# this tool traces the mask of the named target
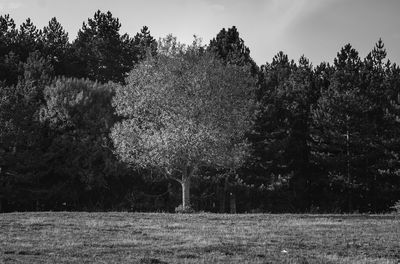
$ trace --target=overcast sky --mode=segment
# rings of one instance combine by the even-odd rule
[[[133,36],[145,25],[149,27],[152,35],[157,39],[171,33],[184,43],[190,43],[194,34],[202,38],[206,45],[223,27],[228,28],[235,25],[251,52],[251,56],[259,65],[271,61],[273,56],[281,50],[288,54],[290,58],[297,60],[303,53],[315,65],[323,61],[332,62],[340,48],[350,42],[364,58],[381,36],[386,46],[389,59],[400,64],[400,0],[0,0],[0,14],[10,14],[19,26],[28,16],[39,29],[46,25],[51,18],[55,16],[69,34],[71,41],[75,38],[78,30],[82,27],[82,22],[93,16],[96,10],[111,11],[114,16],[119,18],[122,25],[121,33],[127,33]]]

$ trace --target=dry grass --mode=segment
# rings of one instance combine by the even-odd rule
[[[337,215],[229,215],[203,214],[182,215],[172,214],[111,213],[22,213],[0,214],[0,263],[157,263],[396,263],[400,263],[400,219],[393,216]]]

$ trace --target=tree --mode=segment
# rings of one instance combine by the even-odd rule
[[[68,33],[66,33],[62,26],[54,16],[49,22],[47,26],[43,28],[42,40],[43,46],[43,53],[51,62],[53,66],[56,76],[65,75],[66,73],[67,59],[68,51],[70,50],[70,46],[68,37]]]
[[[241,38],[237,29],[234,25],[233,27],[227,30],[224,28],[218,33],[216,37],[211,40],[207,50],[209,50],[216,53],[223,61],[240,66],[247,66],[251,68],[251,73],[255,76],[258,72],[258,67],[251,57],[250,54],[250,49],[244,44],[244,40]]]
[[[5,81],[6,86],[14,85],[17,83],[18,79],[19,57],[15,53],[16,39],[17,33],[16,26],[13,19],[9,15],[0,16],[0,81]]]
[[[69,78],[61,78],[45,89],[45,104],[41,111],[40,121],[50,127],[51,140],[46,152],[48,166],[47,181],[51,183],[50,188],[52,198],[60,203],[65,201],[78,207],[78,202],[92,207],[97,202],[103,206],[105,197],[104,193],[107,187],[107,181],[111,175],[117,178],[119,174],[118,165],[111,148],[111,142],[108,135],[115,120],[114,110],[110,103],[114,94],[115,84],[102,84],[88,80]]]
[[[157,44],[156,40],[152,37],[149,30],[147,26],[143,26],[143,27],[140,32],[136,34],[133,41],[134,47],[136,51],[136,57],[135,61],[136,63],[142,61],[146,58],[148,53],[152,56],[155,56],[157,52]]]
[[[38,201],[43,198],[44,192],[42,179],[46,169],[44,155],[43,151],[46,147],[48,140],[46,136],[46,129],[39,123],[39,110],[44,101],[43,98],[43,88],[51,82],[52,69],[48,62],[40,56],[38,52],[32,52],[25,63],[22,65],[23,75],[16,86],[0,87],[0,152],[2,152],[1,177],[1,182],[6,182],[7,190],[7,195],[6,199],[13,202],[16,210],[20,204],[23,209],[38,209]],[[31,204],[36,201],[35,205]]]
[[[219,58],[226,63],[248,68],[253,76],[256,77],[259,73],[258,67],[250,55],[250,49],[246,46],[244,41],[241,37],[236,27],[234,26],[227,29],[224,28],[211,40],[207,50],[214,53]],[[242,168],[238,168],[238,171],[222,171],[214,172],[215,176],[211,179],[219,185],[222,183],[224,187],[217,187],[217,199],[220,205],[219,207],[221,213],[226,213],[227,199],[228,195],[230,199],[230,207],[236,207],[236,194],[235,189],[240,188],[244,186],[242,180],[247,177],[247,172],[244,167]],[[211,173],[215,168],[208,168],[211,171],[203,173]],[[235,210],[231,210],[233,213]]]
[[[134,68],[127,80],[127,85],[117,90],[114,103],[118,115],[122,116],[123,120],[114,127],[111,134],[117,152],[122,160],[135,166],[154,169],[160,174],[180,182],[182,186],[182,205],[184,209],[190,207],[190,181],[200,167],[210,165],[221,167],[236,168],[243,162],[246,156],[248,146],[244,138],[244,133],[251,127],[252,111],[254,107],[253,94],[255,81],[245,69],[234,65],[226,65],[210,53],[204,51],[196,40],[193,45],[186,48],[176,42],[175,38],[169,36],[160,43],[159,55],[147,59]]]
[[[13,52],[11,52],[1,58],[0,59],[0,81],[4,81],[7,86],[12,86],[17,84],[18,83],[18,79],[21,73],[21,63],[18,56]]]
[[[0,16],[0,56],[2,57],[8,54],[12,51],[13,46],[15,45],[17,33],[16,26],[14,21],[8,14],[3,16]]]
[[[320,166],[324,168],[328,177],[331,190],[345,194],[346,199],[339,199],[338,208],[352,212],[356,206],[360,209],[367,210],[361,201],[368,193],[368,184],[377,170],[379,159],[384,156],[382,141],[382,130],[385,126],[384,117],[384,90],[381,85],[384,76],[380,74],[378,69],[373,67],[381,63],[369,62],[376,59],[381,60],[375,55],[369,55],[370,59],[364,62],[360,60],[357,51],[349,44],[342,48],[334,62],[334,72],[331,77],[329,86],[323,90],[316,106],[312,111],[313,117],[313,160],[319,162]]]
[[[387,180],[381,184],[383,190],[389,191],[387,196],[377,195],[381,200],[384,199],[384,205],[393,205],[395,202],[400,200],[400,156],[397,154],[400,153],[400,74],[400,66],[393,64],[386,68],[386,78],[387,88],[385,93],[388,103],[387,107],[385,110],[385,117],[387,125],[384,131],[385,139],[383,143],[385,147],[386,161],[378,171],[380,176]],[[377,200],[378,204],[381,201]]]
[[[365,141],[366,147],[366,158],[364,161],[363,168],[360,172],[362,175],[359,180],[363,187],[363,192],[367,195],[366,203],[372,208],[377,211],[386,211],[390,205],[394,204],[396,195],[400,198],[398,193],[399,181],[399,158],[395,154],[399,148],[398,103],[398,99],[399,90],[395,80],[398,78],[398,70],[395,64],[393,66],[389,60],[386,61],[386,52],[383,41],[379,39],[372,51],[367,56],[363,61],[362,76],[362,85],[366,95],[369,99],[369,104],[367,115],[369,127],[367,137]]]
[[[300,59],[298,65],[291,61],[283,52],[279,52],[273,59],[272,63],[263,65],[261,69],[262,76],[257,96],[260,108],[254,131],[251,137],[254,148],[252,172],[253,177],[249,177],[250,182],[265,186],[272,190],[284,187],[291,189],[291,194],[287,194],[287,200],[294,201],[287,205],[297,209],[304,209],[307,203],[306,195],[307,191],[309,170],[309,151],[308,147],[310,107],[315,96],[314,77],[311,64],[303,55]]]
[[[42,44],[41,39],[42,31],[37,29],[37,28],[32,22],[30,18],[27,18],[26,21],[21,24],[16,37],[16,53],[19,57],[21,61],[25,62],[31,52],[38,51],[42,51]]]
[[[73,66],[75,69],[73,76],[87,78],[105,83],[111,81],[118,83],[123,83],[127,73],[131,70],[136,59],[136,53],[132,44],[133,40],[131,40],[127,34],[121,36],[119,32],[121,27],[119,19],[112,16],[111,12],[103,13],[99,9],[94,15],[93,19],[89,18],[87,23],[83,23],[82,29],[79,30],[77,38],[72,45],[75,52],[75,61]]]

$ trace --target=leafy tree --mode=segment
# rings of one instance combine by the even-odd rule
[[[182,205],[185,210],[190,204],[190,182],[200,167],[209,165],[232,168],[240,166],[246,156],[247,145],[243,138],[245,132],[250,128],[254,104],[252,94],[255,84],[254,80],[245,69],[232,65],[225,65],[211,54],[203,52],[198,42],[186,48],[176,42],[175,38],[169,36],[161,42],[158,56],[149,58],[137,66],[130,74],[127,80],[128,84],[116,91],[114,103],[118,115],[125,119],[114,127],[111,134],[117,151],[122,160],[139,167],[156,169],[159,174],[176,180],[182,184]]]

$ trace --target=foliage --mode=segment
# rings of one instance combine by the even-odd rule
[[[119,33],[121,26],[119,19],[112,16],[111,12],[103,13],[99,9],[94,15],[93,19],[91,18],[84,24],[72,46],[74,53],[74,60],[73,64],[76,68],[73,76],[84,77],[104,83],[111,81],[118,83],[123,83],[127,73],[131,70],[135,62],[143,58],[146,49],[150,48],[153,54],[156,48],[154,41],[146,27],[141,30],[143,31],[132,40],[127,34],[121,35]]]
[[[49,173],[58,178],[48,179],[57,186],[61,185],[66,190],[70,190],[63,199],[74,202],[80,199],[89,199],[93,204],[97,200],[104,199],[104,190],[107,186],[107,179],[112,175],[116,177],[120,176],[121,170],[114,158],[108,136],[110,127],[115,123],[114,110],[111,103],[115,88],[115,84],[102,84],[86,80],[70,78],[60,78],[52,85],[47,87],[45,91],[46,104],[41,111],[41,120],[51,129],[52,141],[47,151],[49,166]],[[95,192],[97,197],[89,196]]]

